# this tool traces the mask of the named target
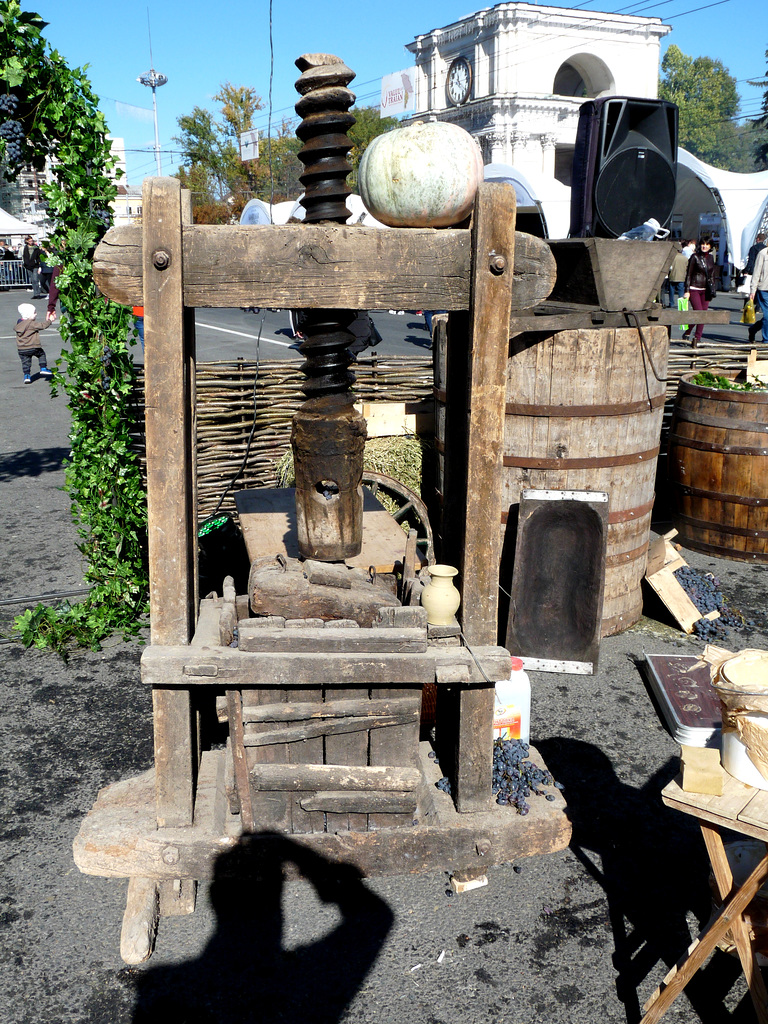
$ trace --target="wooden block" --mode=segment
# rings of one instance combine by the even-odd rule
[[[451,888],[455,893],[459,894],[483,887],[488,884],[488,880],[487,875],[483,874],[479,876],[462,880],[455,875],[451,875],[450,880],[449,879]]]
[[[259,628],[253,629],[244,624],[239,633],[239,649],[244,652],[255,652],[274,653],[294,651],[301,654],[318,653],[422,653],[427,651],[426,631],[418,628],[398,629],[364,628],[357,626],[350,628],[336,627],[329,630],[325,628],[287,628],[290,623],[286,623],[286,628],[273,630]]]
[[[724,788],[724,771],[721,765],[719,749],[697,747],[682,745],[681,749],[682,787],[683,791],[695,793],[722,796]]]
[[[656,593],[683,630],[687,633],[692,633],[694,624],[703,616],[675,577],[673,571],[668,565],[650,576],[646,577],[648,583]]]
[[[305,810],[329,813],[389,814],[407,814],[412,818],[417,805],[415,792],[369,792],[329,791],[317,793],[301,799],[301,805]]]
[[[429,399],[421,402],[397,403],[376,402],[372,403],[358,403],[356,407],[366,419],[368,438],[394,436],[432,436],[434,432],[434,399]]]
[[[299,764],[255,764],[250,771],[251,778],[257,790],[275,792],[297,790],[318,791],[372,791],[403,792],[415,790],[422,780],[420,769],[391,766],[327,765]]]

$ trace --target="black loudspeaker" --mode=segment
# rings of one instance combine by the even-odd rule
[[[570,238],[594,236],[614,238],[654,217],[663,227],[672,215],[676,194],[678,107],[667,101],[625,97],[606,97],[585,102],[580,108],[572,175]]]

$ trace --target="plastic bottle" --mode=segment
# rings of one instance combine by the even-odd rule
[[[528,744],[530,736],[530,721],[531,689],[529,679],[524,669],[522,659],[512,656],[511,661],[511,673],[509,679],[495,682],[495,704],[493,726],[493,739],[518,739]]]
[[[619,236],[619,240],[639,240],[648,241],[665,238],[669,233],[669,229],[662,229],[658,221],[654,218],[649,218],[646,222],[625,232]]]

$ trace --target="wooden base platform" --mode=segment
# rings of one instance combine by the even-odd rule
[[[291,834],[290,839],[335,863],[353,863],[364,875],[411,874],[442,870],[481,875],[488,866],[564,849],[570,841],[571,826],[561,792],[553,788],[554,802],[531,796],[529,815],[520,816],[515,809],[494,805],[486,812],[456,813],[452,799],[434,786],[441,772],[428,755],[429,743],[420,744],[422,779],[414,827],[362,832]],[[213,878],[217,857],[235,846],[242,834],[239,816],[229,813],[224,786],[224,751],[211,751],[204,754],[198,783],[194,826],[187,828],[156,828],[153,769],[133,778],[103,788],[74,841],[74,862],[83,873],[111,877],[140,877],[164,880]],[[546,767],[533,747],[530,758],[541,767]]]

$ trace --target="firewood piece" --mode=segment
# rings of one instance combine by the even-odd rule
[[[399,726],[419,721],[419,708],[413,707],[412,711],[386,715],[371,715],[364,717],[336,718],[313,722],[305,722],[297,726],[277,730],[256,732],[250,729],[245,728],[243,742],[246,747],[257,747],[270,746],[280,743],[294,743],[322,736],[333,736],[345,734],[364,732],[368,730]]]
[[[336,619],[332,620],[328,620],[325,624],[325,628],[332,629],[361,628],[357,622],[351,619]]]
[[[301,806],[306,810],[314,810],[328,813],[397,814],[407,814],[412,818],[416,810],[416,797],[414,792],[342,792],[326,791],[301,799]]]
[[[243,618],[238,621],[238,631],[240,631],[244,625],[253,629],[260,628],[284,628],[287,620],[282,616],[265,615],[261,616]]]
[[[398,606],[381,608],[373,626],[378,627],[399,627],[404,628],[417,627],[427,630],[427,615],[426,610],[420,606]]]
[[[327,790],[362,791],[411,791],[416,789],[422,778],[420,770],[415,768],[326,765],[260,764],[251,768],[250,777],[257,791],[289,791],[296,790],[323,791]]]
[[[256,614],[260,613],[285,615],[286,619],[315,617],[323,619],[351,618],[364,626],[370,626],[381,607],[399,605],[398,599],[384,587],[370,582],[367,574],[360,570],[346,568],[350,584],[349,589],[333,586],[317,585],[310,582],[303,569],[303,563],[296,559],[286,559],[281,556],[256,560],[252,565],[248,585],[251,607]]]
[[[318,618],[294,618],[285,620],[285,629],[289,630],[314,629],[323,629],[325,626],[325,620]]]
[[[335,652],[396,653],[421,653],[427,650],[425,631],[418,629],[394,629],[388,630],[365,628],[335,628],[330,630],[313,628],[279,629],[275,630],[255,629],[243,626],[239,634],[239,649],[245,652],[257,651],[271,653],[295,651],[302,654]]]
[[[311,559],[305,559],[303,563],[304,573],[310,583],[322,586],[337,587],[343,589],[351,589],[352,583],[347,566],[321,562]]]

